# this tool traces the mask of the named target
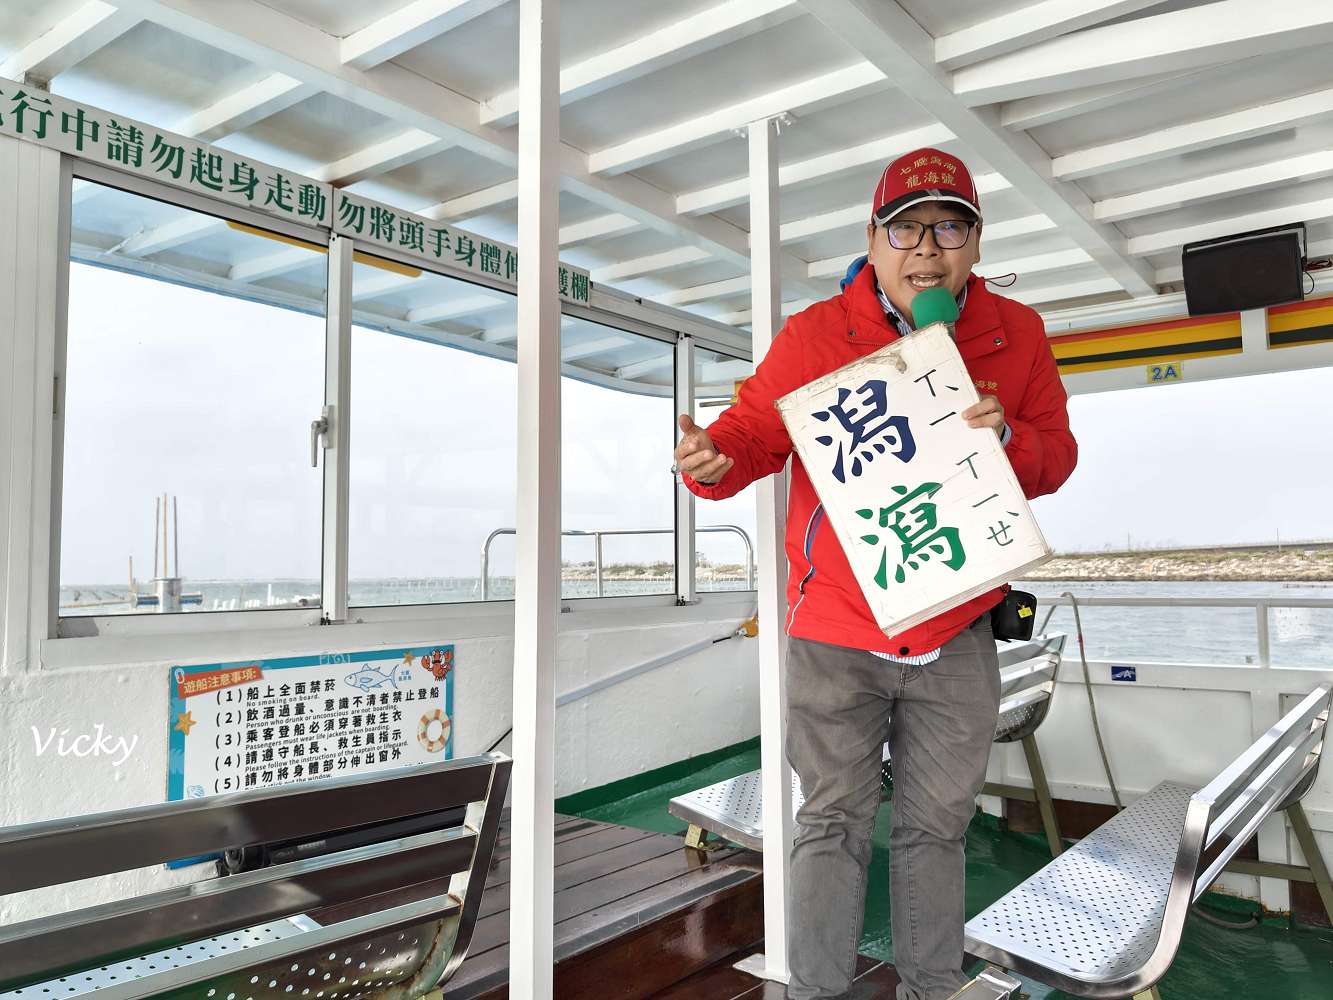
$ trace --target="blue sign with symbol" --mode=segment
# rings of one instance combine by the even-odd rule
[[[1136,667],[1132,666],[1118,665],[1111,666],[1111,677],[1112,681],[1128,682],[1136,682],[1137,678],[1137,674]]]

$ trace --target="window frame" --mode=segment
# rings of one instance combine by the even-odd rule
[[[34,577],[34,600],[43,605],[47,642],[95,638],[118,641],[143,639],[175,646],[175,638],[299,629],[317,625],[374,628],[391,624],[513,618],[512,599],[409,605],[348,606],[349,517],[347,487],[350,468],[350,438],[351,328],[354,322],[350,272],[354,252],[413,266],[447,278],[514,296],[513,287],[443,262],[428,262],[399,251],[275,217],[61,153],[60,160],[60,222],[57,240],[53,404],[52,408],[49,497],[34,497],[50,517],[50,547],[44,582]],[[66,371],[68,367],[68,306],[73,204],[72,191],[74,179],[110,187],[177,207],[232,221],[325,248],[326,280],[325,406],[334,406],[333,446],[324,450],[320,608],[211,611],[165,614],[59,616]],[[673,395],[677,408],[694,394],[693,364],[681,369],[681,359],[698,347],[747,361],[753,359],[745,333],[724,331],[697,316],[593,284],[588,305],[562,302],[560,313],[673,346],[675,356]],[[682,524],[693,524],[694,497],[678,482],[675,505],[676,582],[671,594],[561,599],[562,612],[648,611],[688,605],[752,603],[754,590],[700,595],[695,587],[693,558],[685,561],[695,542],[692,530],[682,541]],[[664,435],[663,454],[671,447]]]

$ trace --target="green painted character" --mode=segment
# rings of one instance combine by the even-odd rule
[[[901,497],[891,505],[878,510],[862,509],[855,513],[867,520],[877,520],[878,526],[892,531],[901,545],[901,561],[894,574],[894,580],[900,584],[906,581],[908,569],[915,571],[931,560],[933,554],[944,557],[941,561],[956,572],[965,564],[966,556],[956,527],[938,527],[937,504],[929,502],[942,485],[938,483],[925,483],[910,492],[906,486],[894,486],[893,491]],[[887,542],[874,580],[881,589],[888,590]],[[862,541],[874,545],[881,545],[881,535],[872,533],[861,536]],[[909,507],[918,498],[924,499]]]

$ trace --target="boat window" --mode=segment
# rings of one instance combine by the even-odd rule
[[[1034,500],[1033,509],[1057,557],[1028,588],[1043,598],[1069,591],[1101,603],[1080,609],[1088,657],[1104,661],[1317,667],[1329,663],[1331,609],[1311,605],[1328,600],[1328,497],[1333,478],[1321,456],[1326,450],[1326,402],[1333,391],[1333,371],[1319,369],[1268,373],[1079,395],[1069,399],[1071,426],[1079,446],[1078,466],[1057,493]],[[1049,627],[1074,633],[1071,609],[1059,607]]]
[[[721,501],[696,501],[696,587],[698,591],[733,591],[754,589],[756,576],[756,502],[754,486],[748,486],[735,496]],[[712,423],[731,402],[740,382],[753,373],[753,363],[701,348],[695,348],[695,422],[704,427]]]
[[[67,346],[63,376],[63,448],[59,558],[59,612],[63,616],[314,606],[319,604],[323,470],[310,467],[309,423],[321,412],[324,390],[326,258],[317,247],[117,189],[78,180],[73,195]]]
[[[350,449],[349,596],[353,607],[513,599],[513,538],[491,533],[514,528],[516,484],[516,300],[512,295],[358,252],[354,258]]]
[[[562,318],[561,345],[566,374],[561,383],[562,429],[562,594],[567,598],[675,593],[674,478],[671,473],[674,414],[674,345],[566,315]]]

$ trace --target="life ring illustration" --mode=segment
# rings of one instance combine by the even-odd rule
[[[451,730],[451,722],[448,716],[440,709],[435,709],[422,715],[419,723],[417,735],[419,741],[428,752],[437,753],[445,749],[450,736]],[[431,723],[439,721],[439,736],[431,738],[430,733]]]

